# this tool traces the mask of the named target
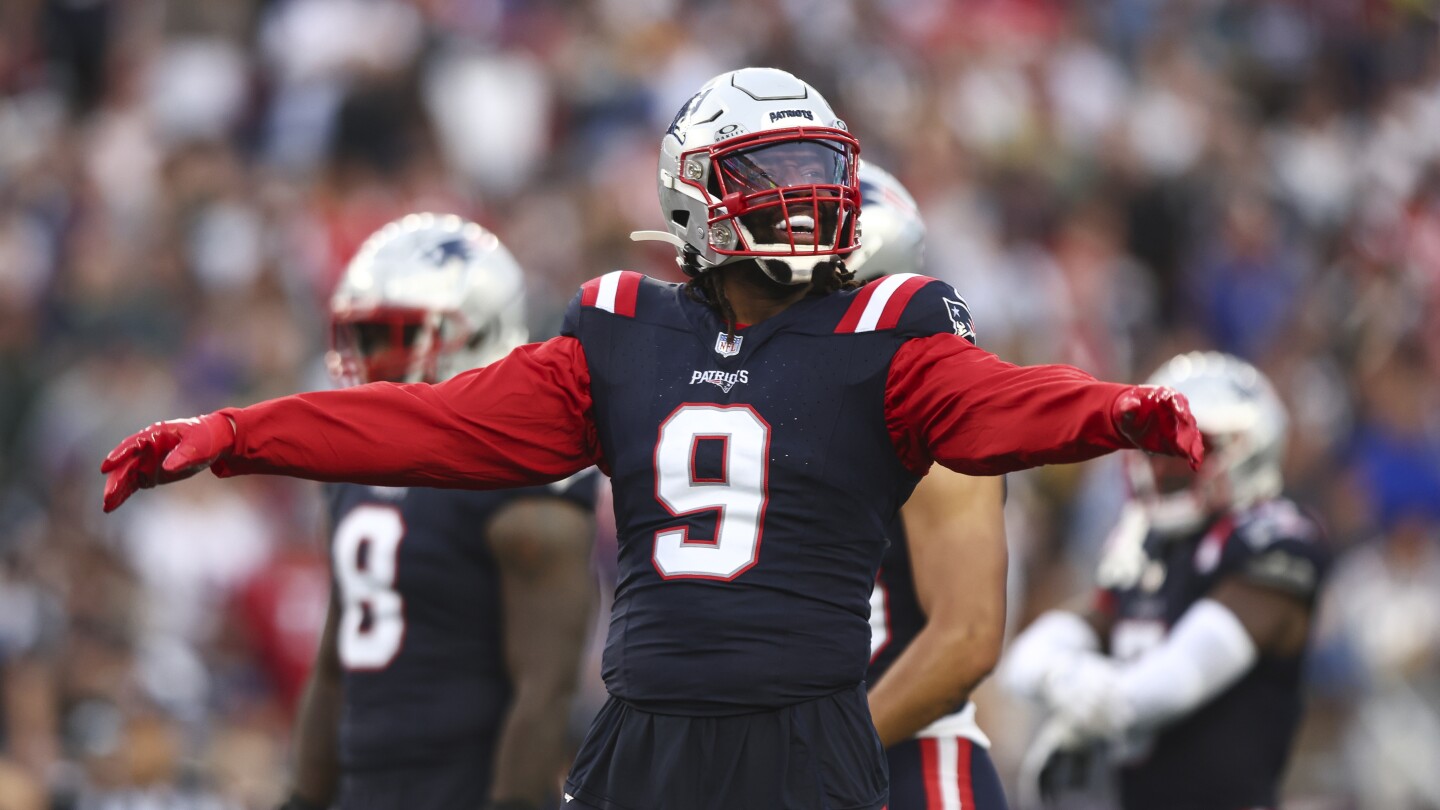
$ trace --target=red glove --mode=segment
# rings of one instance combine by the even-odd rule
[[[1119,396],[1112,406],[1112,419],[1118,431],[1138,448],[1149,452],[1186,458],[1192,469],[1198,469],[1204,457],[1203,439],[1185,397],[1171,388],[1156,386],[1135,386]]]
[[[235,429],[230,419],[224,415],[213,413],[200,417],[154,423],[120,443],[103,461],[100,470],[107,475],[104,497],[104,512],[110,512],[117,508],[137,490],[185,479],[229,454],[235,443]]]

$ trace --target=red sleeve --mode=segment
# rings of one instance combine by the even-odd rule
[[[1131,386],[1099,382],[1079,369],[1061,365],[1023,367],[1010,364],[954,335],[944,334],[909,340],[896,353],[889,372],[885,402],[887,424],[900,457],[908,467],[920,474],[934,461],[959,472],[975,475],[992,475],[1046,464],[1078,462],[1133,445],[1117,431],[1110,414],[1114,400]]]
[[[288,396],[241,409],[225,409],[236,426],[235,453],[215,465],[218,476],[266,472],[320,480],[387,485],[486,489],[538,484],[562,479],[602,460],[591,411],[590,378],[580,342],[572,337],[558,337],[543,343],[521,346],[490,366],[463,373],[438,385],[376,383],[343,390]]]

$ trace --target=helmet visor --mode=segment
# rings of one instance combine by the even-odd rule
[[[795,139],[768,143],[720,154],[715,157],[712,193],[721,199],[728,214],[736,218],[749,251],[761,255],[833,252],[849,241],[844,226],[858,209],[858,192],[853,188],[852,150],[842,142],[817,139]]]
[[[332,320],[331,331],[332,352],[340,363],[337,369],[332,363],[332,371],[345,385],[372,382],[417,382],[417,371],[423,376],[425,369],[416,367],[426,365],[434,345],[425,310],[392,308],[368,313],[358,317],[337,316]]]
[[[844,187],[848,180],[849,153],[841,144],[817,140],[798,140],[763,145],[739,151],[717,158],[717,176],[721,185],[721,196],[737,192],[747,195],[789,188],[817,186]]]

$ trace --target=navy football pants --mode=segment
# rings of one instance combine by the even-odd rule
[[[700,717],[650,713],[612,697],[597,715],[567,780],[565,810],[880,810],[885,802],[886,760],[869,715],[864,683],[831,695],[770,711],[719,717]]]
[[[998,775],[986,749],[963,737],[952,736],[909,740],[887,750],[891,778],[888,810],[1006,810],[1007,805]]]
[[[388,768],[342,771],[339,794],[334,806],[337,810],[451,810],[482,807],[488,796],[492,750],[487,747],[479,750],[459,750],[449,757],[420,764],[409,764]]]

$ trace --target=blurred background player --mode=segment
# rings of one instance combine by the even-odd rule
[[[1126,809],[1219,810],[1246,807],[1277,808],[1280,783],[1302,712],[1301,670],[1317,595],[1327,565],[1318,527],[1296,504],[1282,496],[1281,459],[1285,450],[1288,416],[1267,379],[1250,364],[1228,355],[1196,352],[1177,356],[1160,368],[1147,382],[1174,387],[1188,397],[1207,446],[1207,459],[1197,471],[1136,453],[1127,458],[1133,498],[1109,542],[1096,579],[1100,587],[1092,604],[1077,610],[1054,610],[1040,617],[1014,641],[1001,672],[1011,690],[1040,702],[1053,717],[1038,743],[1042,752],[1053,745],[1055,752],[1039,775],[1043,794],[1064,785],[1044,783],[1067,772],[1062,760],[1098,741],[1113,742],[1120,771],[1120,801]]]
[[[868,674],[870,711],[890,763],[890,810],[999,810],[1007,804],[969,693],[999,661],[1005,622],[1007,553],[1004,520],[1004,478],[965,476],[937,465],[919,484],[887,531],[888,545],[871,600],[872,656]],[[862,195],[861,246],[845,260],[859,281],[872,282],[886,274],[918,274],[924,270],[925,227],[913,198],[898,180],[871,161],[861,161],[858,177]]]
[[[294,784],[287,810],[318,808],[414,810],[487,807],[529,810],[556,801],[555,782],[567,762],[566,723],[596,593],[590,565],[595,475],[586,473],[547,487],[490,492],[329,484],[333,586],[328,618],[296,727]],[[346,386],[372,382],[436,382],[497,359],[527,339],[523,271],[492,232],[455,216],[415,214],[384,226],[365,242],[343,275],[331,301],[332,350],[326,360],[336,380]]]

